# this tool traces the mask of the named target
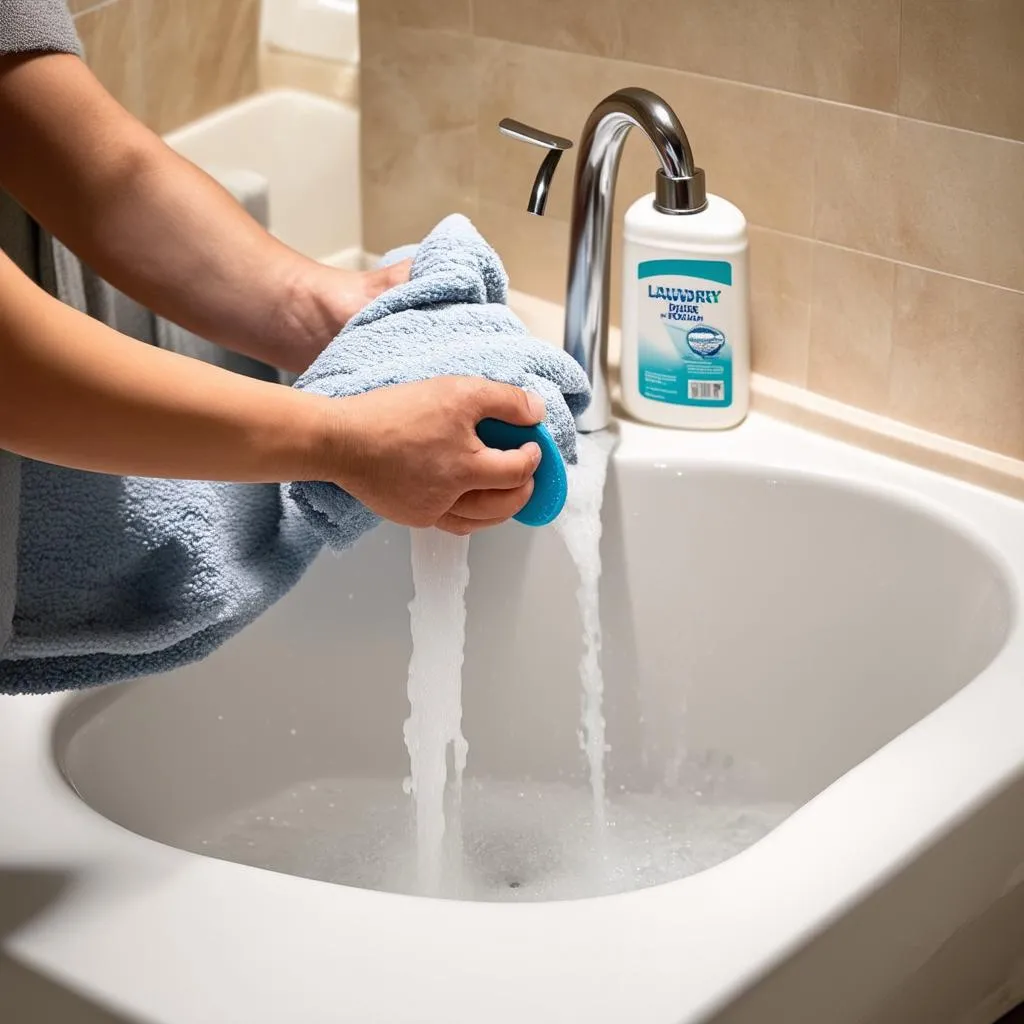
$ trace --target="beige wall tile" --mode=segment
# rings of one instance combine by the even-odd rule
[[[462,213],[477,222],[477,205],[474,197],[438,176],[424,183],[417,193],[371,184],[364,185],[362,193],[364,248],[366,252],[378,255],[398,246],[417,243],[444,217],[452,213]]]
[[[1024,144],[903,119],[899,120],[894,176],[898,201],[894,243],[889,253],[909,263],[1024,291]]]
[[[894,247],[897,197],[894,170],[898,118],[894,116],[825,103],[818,105],[815,118],[814,199],[814,236],[821,240],[873,253],[892,254]]]
[[[1024,2],[1014,0],[903,0],[901,68],[899,90],[899,112],[905,115],[1024,141]]]
[[[814,248],[808,387],[816,392],[871,411],[883,412],[887,405],[896,269],[896,265],[888,260],[818,243]]]
[[[66,0],[67,5],[72,14],[76,15],[96,7],[108,0]]]
[[[469,32],[471,28],[471,0],[361,0],[359,14],[361,21],[409,27],[431,28],[436,30]]]
[[[941,271],[1024,290],[1024,144],[888,115],[823,103],[816,117],[815,196],[814,232],[817,239]]]
[[[476,99],[473,87],[473,38],[428,30],[363,25],[363,38],[368,44],[361,63],[361,119],[363,176],[367,185],[386,186],[410,193],[409,203],[441,173],[454,174],[459,193],[475,189],[475,145]],[[377,41],[378,33],[386,35],[389,42]]]
[[[750,233],[751,319],[752,363],[754,371],[801,386],[807,382],[813,243],[808,240],[752,227]]]
[[[888,110],[896,108],[900,0],[717,0],[713,5],[704,0],[619,0],[624,14],[624,52],[626,59],[833,99],[857,105]]]
[[[896,298],[890,385],[889,413],[902,421],[1016,458],[1024,458],[1024,295],[901,265],[896,271]]]
[[[137,116],[143,114],[143,100],[136,16],[136,0],[117,0],[75,17],[75,24],[84,48],[86,60],[93,72],[106,88],[124,107]]]
[[[165,132],[251,93],[258,87],[259,0],[139,0],[142,43],[146,120],[156,131]]]
[[[473,30],[480,36],[527,44],[550,49],[585,53],[608,57],[620,57],[622,52],[624,13],[616,0],[503,0],[473,0]]]

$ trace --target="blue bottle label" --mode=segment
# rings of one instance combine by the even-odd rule
[[[650,400],[686,406],[723,408],[731,405],[733,385],[732,349],[729,343],[732,277],[732,266],[729,262],[709,260],[648,260],[638,264],[638,345],[640,394]]]

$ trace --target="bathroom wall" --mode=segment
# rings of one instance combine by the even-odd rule
[[[68,0],[91,68],[119,101],[158,132],[166,132],[257,90],[260,0]]]
[[[563,298],[571,163],[562,162],[546,218],[530,218],[523,210],[540,152],[500,137],[494,125],[506,114],[576,139],[592,104],[617,87],[640,84],[664,95],[680,114],[711,189],[740,205],[752,224],[752,302],[755,368],[761,373],[992,451],[1024,459],[1024,0],[363,0],[361,22],[365,244],[373,252],[418,237],[445,213],[457,208],[473,216],[506,258],[514,286],[554,300]],[[628,142],[620,177],[618,210],[651,188],[654,162],[644,139]]]

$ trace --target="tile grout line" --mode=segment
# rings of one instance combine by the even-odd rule
[[[1024,139],[1017,139],[945,123],[902,114],[895,110],[885,110],[820,96],[754,83],[663,65],[656,65],[625,58],[621,59],[584,52],[567,50],[487,36],[478,36],[507,46],[521,47],[546,53],[559,53],[590,60],[626,64],[653,71],[700,78],[748,89],[861,111],[945,130],[994,140],[1013,145],[1024,147]]]
[[[823,239],[810,237],[779,229],[751,223],[757,229],[797,240],[819,244],[840,250],[888,262],[895,265],[981,286],[994,289],[1016,295],[1024,295],[1024,289],[1017,289],[971,277],[952,273],[927,266],[893,258]]]
[[[903,116],[900,111],[902,92],[903,52],[904,26],[904,0],[899,0],[898,22],[897,29],[896,74],[896,84],[895,113],[899,116]]]

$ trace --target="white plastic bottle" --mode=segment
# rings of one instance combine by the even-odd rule
[[[709,194],[707,206],[698,213],[668,214],[656,210],[652,193],[636,201],[626,213],[624,229],[624,286],[622,315],[621,389],[624,408],[637,419],[657,425],[696,429],[721,429],[735,426],[745,418],[749,407],[750,373],[748,247],[746,219],[738,208],[724,199]]]

